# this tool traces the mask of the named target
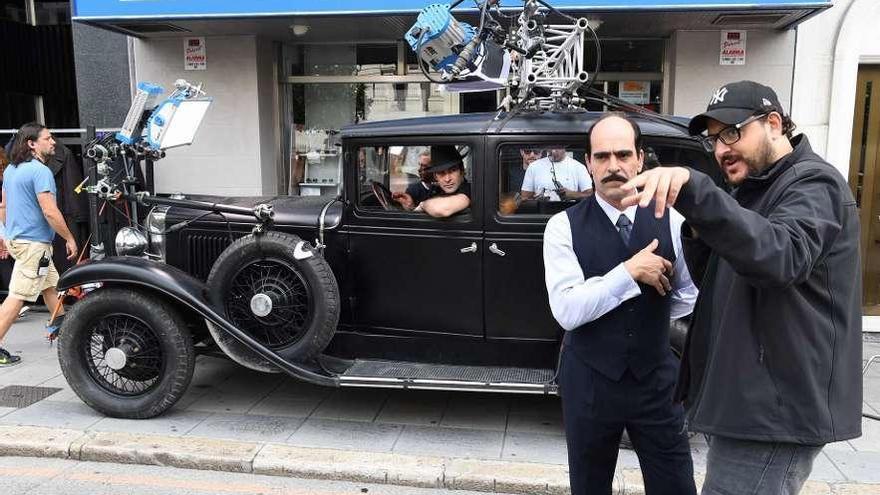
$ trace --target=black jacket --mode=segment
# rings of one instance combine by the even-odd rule
[[[749,176],[732,196],[717,188],[707,176],[693,170],[675,205],[687,220],[685,239],[690,226],[705,245],[686,238],[684,248],[693,279],[700,282],[700,293],[684,353],[677,397],[685,401],[691,430],[734,438],[816,445],[857,437],[861,434],[862,385],[861,368],[862,349],[861,278],[859,259],[859,220],[855,202],[844,177],[812,151],[805,137],[793,138],[794,151],[757,176]]]

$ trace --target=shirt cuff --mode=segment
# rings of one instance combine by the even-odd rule
[[[609,292],[616,297],[622,302],[637,296],[642,295],[639,286],[626,269],[622,262],[614,268],[604,277],[607,282]]]

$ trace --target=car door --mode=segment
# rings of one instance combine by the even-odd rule
[[[484,247],[485,313],[486,336],[491,339],[515,339],[545,341],[557,341],[563,333],[551,314],[544,278],[544,268],[542,251],[544,227],[551,215],[575,203],[544,200],[522,201],[515,197],[521,187],[523,173],[527,160],[537,158],[554,147],[565,146],[570,159],[583,161],[583,147],[575,136],[549,140],[532,136],[493,137],[487,144],[486,164],[484,177],[485,199],[484,219],[485,231]],[[539,151],[538,156],[529,158],[529,148]]]
[[[481,173],[474,158],[479,147],[477,138],[452,138],[441,142],[410,138],[352,142],[348,156],[358,160],[358,172],[347,185],[354,194],[349,195],[353,203],[348,221],[350,292],[354,327],[362,330],[397,333],[429,332],[483,337],[482,236]],[[455,144],[467,153],[464,161],[472,192],[470,209],[446,219],[431,218],[427,213],[385,209],[376,202],[376,195],[367,185],[378,181],[393,192],[400,192],[419,179],[412,167],[412,149]]]

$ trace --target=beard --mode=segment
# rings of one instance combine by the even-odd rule
[[[719,161],[723,172],[728,183],[734,186],[738,186],[750,175],[757,175],[773,163],[773,149],[769,137],[765,137],[759,144],[757,148],[752,152],[745,154],[731,150],[726,151],[721,157]]]

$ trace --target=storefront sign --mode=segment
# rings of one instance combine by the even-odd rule
[[[194,70],[206,70],[207,62],[205,39],[204,37],[199,37],[195,38],[183,38],[184,50],[185,70],[191,71]]]
[[[720,50],[720,65],[745,65],[746,55],[746,31],[721,31]]]
[[[619,98],[633,104],[637,104],[641,105],[650,103],[650,93],[651,85],[650,81],[621,81],[619,84]]]
[[[177,18],[289,16],[294,15],[419,12],[431,2],[426,0],[376,0],[368,2],[361,0],[326,0],[322,2],[297,2],[289,0],[264,0],[247,2],[239,0],[159,0],[143,1],[121,0],[72,0],[73,19],[86,20],[90,19]],[[617,0],[554,0],[550,2],[555,8],[586,11],[607,11],[693,10],[735,8],[743,8],[744,0],[631,0],[624,2]],[[813,10],[831,7],[831,0],[750,0],[746,3],[752,8],[797,9]],[[459,11],[476,10],[473,6],[467,7],[463,3]]]

